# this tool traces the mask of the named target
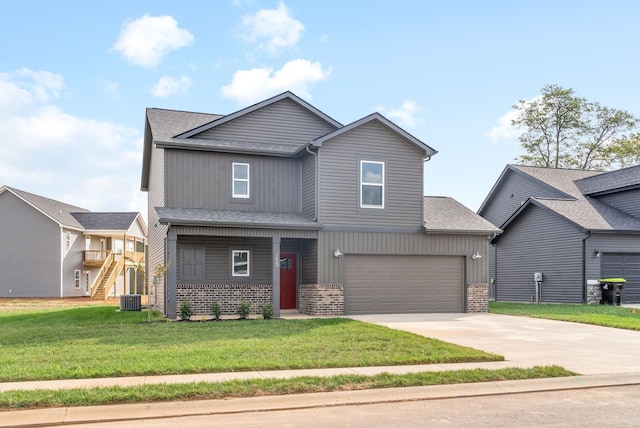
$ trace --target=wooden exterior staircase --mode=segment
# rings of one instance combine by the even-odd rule
[[[93,282],[91,288],[91,298],[93,299],[106,300],[114,285],[120,273],[125,265],[125,258],[122,254],[117,260],[113,253],[110,250]]]

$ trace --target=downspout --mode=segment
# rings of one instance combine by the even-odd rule
[[[586,267],[586,242],[592,235],[592,231],[585,231],[587,235],[582,241],[582,299],[583,303],[587,303],[587,290]]]
[[[63,225],[60,225],[60,282],[60,297],[63,298],[64,296],[64,262],[65,258],[64,256],[65,242],[65,238],[64,229]]]
[[[314,216],[313,221],[317,223],[318,216],[318,212],[319,196],[318,192],[319,186],[318,179],[319,175],[318,168],[318,154],[312,151],[308,149],[312,142],[309,142],[305,147],[306,151],[314,156],[314,193],[315,191],[314,199],[315,197],[314,204]]]

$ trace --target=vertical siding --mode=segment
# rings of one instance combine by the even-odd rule
[[[597,197],[597,199],[614,207],[630,215],[640,218],[640,189],[633,190],[627,191]]]
[[[466,283],[487,283],[487,259],[488,243],[486,236],[470,235],[439,235],[367,232],[321,232],[318,241],[318,282],[323,283],[342,283],[344,279],[344,257],[334,257],[333,253],[338,249],[345,254],[418,255],[466,256]],[[478,260],[472,260],[470,256],[477,250],[483,257]]]
[[[315,168],[316,156],[308,154],[302,158],[302,213],[309,218],[312,218],[316,216],[315,208],[316,202],[316,183]]]
[[[264,142],[276,142],[280,144],[291,144],[300,145],[334,130],[335,128],[292,101],[286,99],[279,102],[272,104],[194,136],[193,138]]]
[[[171,207],[273,212],[301,212],[301,160],[288,158],[244,155],[184,150],[167,150],[165,159],[167,171],[166,184],[166,206]],[[250,200],[232,199],[232,162],[248,162],[250,166]]]
[[[148,248],[146,260],[146,277],[148,288],[153,293],[152,300],[155,308],[164,312],[165,308],[165,278],[154,281],[155,271],[156,267],[170,262],[172,267],[175,267],[175,261],[169,261],[165,260],[166,255],[165,242],[167,230],[167,226],[161,225],[158,221],[158,217],[154,207],[165,207],[165,171],[164,160],[165,154],[164,149],[159,149],[153,144],[151,155],[149,184],[148,189]]]
[[[9,192],[0,193],[0,297],[60,297],[61,232],[58,225]]]
[[[497,245],[497,271],[496,300],[535,302],[535,283],[533,279],[534,272],[542,272],[544,276],[541,292],[541,302],[577,303],[583,301],[582,260],[582,242],[586,235],[569,223],[539,207],[531,206],[519,219],[512,224],[507,232],[499,238]]]
[[[303,284],[316,284],[318,281],[318,241],[314,239],[303,239],[301,243],[302,246],[301,251],[301,280]]]
[[[413,144],[402,139],[377,122],[370,122],[324,143],[319,152],[319,222],[328,225],[353,225],[403,227],[420,227],[422,223],[423,183],[423,164],[420,152]],[[385,161],[385,209],[359,209],[359,169],[361,160]]]
[[[499,227],[530,197],[559,197],[564,195],[558,191],[550,187],[545,185],[533,178],[512,171],[508,171],[502,183],[495,193],[490,203],[484,209],[481,215],[496,226]]]

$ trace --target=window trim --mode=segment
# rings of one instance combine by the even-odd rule
[[[385,161],[360,160],[359,177],[359,196],[360,208],[385,209],[385,189],[386,185],[385,174]],[[372,164],[381,165],[382,169],[381,174],[382,176],[381,183],[377,183],[367,182],[363,180],[363,166],[366,164]],[[375,205],[365,204],[363,201],[363,191],[366,186],[381,187],[381,205]]]
[[[246,278],[251,276],[251,250],[247,249],[231,249],[231,276],[237,278]],[[240,274],[236,273],[235,268],[235,256],[239,253],[247,253],[247,264],[246,273]]]
[[[232,198],[239,199],[250,199],[251,195],[251,186],[250,182],[251,172],[251,167],[250,163],[246,162],[232,162]],[[236,178],[235,174],[236,166],[246,166],[247,172],[247,178]],[[236,194],[235,183],[240,182],[246,183],[246,187],[247,191],[246,194]]]

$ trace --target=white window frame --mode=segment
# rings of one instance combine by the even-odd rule
[[[234,162],[232,164],[232,197],[237,198],[250,199],[250,163]],[[247,178],[236,178],[235,172],[237,167],[241,167],[239,166],[246,167],[247,173]],[[238,183],[246,183],[246,194],[240,193],[236,193],[236,189],[235,184]]]
[[[384,209],[385,205],[385,162],[380,161],[360,160],[359,180],[360,202],[360,208],[365,208]],[[370,164],[381,165],[381,183],[369,182],[363,180],[363,166],[366,164]],[[365,204],[363,196],[365,186],[380,187],[381,189],[381,204],[377,205]]]
[[[231,271],[232,277],[249,277],[251,272],[251,259],[250,250],[242,249],[235,249],[231,251]],[[235,267],[235,260],[236,254],[242,254],[246,252],[247,265],[246,269],[246,273],[237,273]]]
[[[80,289],[81,285],[81,271],[77,269],[75,270],[74,271],[74,283],[75,289]]]

